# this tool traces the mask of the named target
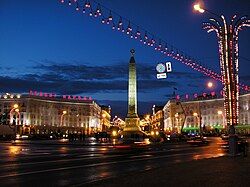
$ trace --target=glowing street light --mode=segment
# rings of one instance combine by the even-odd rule
[[[194,112],[193,115],[193,116],[198,117],[198,113]]]
[[[153,137],[158,136],[159,136],[159,131],[157,130],[153,130],[150,132],[151,136],[155,136]]]
[[[115,136],[113,137],[117,136],[117,131],[113,130],[115,131],[112,131],[112,136]]]
[[[16,109],[20,106],[18,104],[14,104],[13,108]]]
[[[208,88],[212,88],[213,87],[213,83],[212,82],[208,82],[207,85]]]
[[[195,10],[201,13],[204,13],[206,11],[200,7],[200,4],[196,4],[193,6],[194,10]]]
[[[218,113],[218,115],[222,115],[224,113],[220,110],[216,113]]]

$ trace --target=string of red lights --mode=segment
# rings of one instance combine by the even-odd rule
[[[125,34],[132,39],[138,40],[140,42],[144,45],[154,48],[154,50],[159,52],[178,61],[199,72],[218,81],[223,82],[222,76],[210,69],[200,64],[195,60],[188,55],[183,52],[172,45],[169,44],[165,41],[161,39],[156,37],[152,34],[146,30],[136,24],[125,18],[108,8],[102,5],[94,0],[87,0],[83,1],[77,0],[58,0],[65,5],[66,3],[70,6],[74,5],[76,11],[92,17],[101,19],[101,23],[108,25],[113,29],[111,30],[116,30]],[[246,91],[250,91],[250,86],[240,83],[239,84],[240,88]]]

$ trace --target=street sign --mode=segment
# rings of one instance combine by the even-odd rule
[[[166,71],[168,72],[172,72],[172,69],[171,62],[166,62]]]
[[[159,73],[161,74],[157,74],[157,79],[160,79],[167,78],[167,74],[165,73]]]
[[[171,62],[167,62],[165,63],[158,63],[156,67],[157,75],[157,79],[162,79],[167,78],[167,73],[172,72],[172,67]]]

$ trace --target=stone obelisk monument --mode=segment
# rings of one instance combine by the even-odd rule
[[[135,52],[134,48],[130,50],[131,54],[131,57],[129,63],[129,71],[128,90],[128,112],[127,117],[125,120],[125,127],[123,130],[124,133],[123,134],[128,137],[128,136],[133,137],[134,134],[140,134],[141,132],[141,130],[139,126],[140,119],[138,118],[137,111],[137,87],[136,68],[136,64],[134,56]]]

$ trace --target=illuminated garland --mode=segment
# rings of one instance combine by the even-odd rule
[[[172,45],[170,45],[166,42],[164,40],[158,39],[152,34],[144,29],[133,23],[129,20],[121,16],[113,11],[98,3],[94,0],[89,1],[89,0],[82,1],[78,0],[59,0],[62,4],[67,4],[70,6],[74,5],[76,11],[97,19],[100,19],[102,24],[108,25],[113,29],[111,30],[116,30],[125,34],[130,38],[138,41],[145,45],[153,48],[157,51],[176,60],[205,75],[219,81],[223,82],[222,76],[212,70],[205,67],[198,63],[188,55],[182,52],[176,48]],[[249,86],[243,84],[239,84],[240,88],[248,91],[250,90]]]

